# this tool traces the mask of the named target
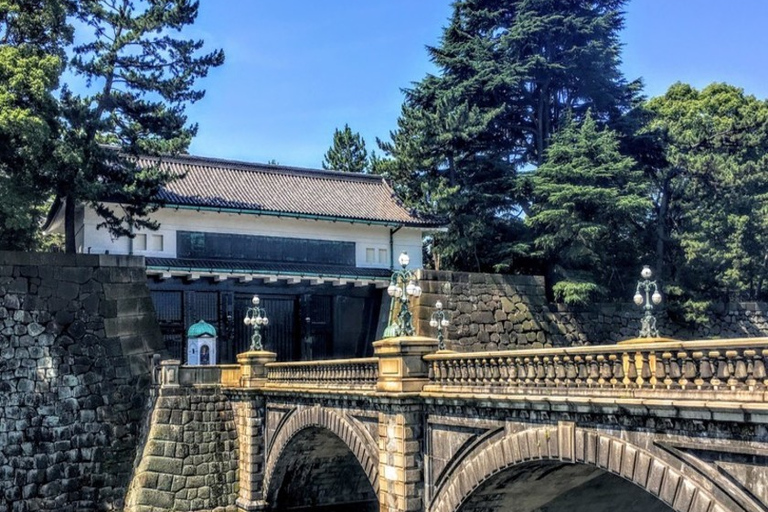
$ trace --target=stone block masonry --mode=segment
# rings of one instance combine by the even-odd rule
[[[615,343],[638,336],[642,310],[633,304],[631,295],[624,304],[597,304],[581,308],[549,303],[546,298],[544,278],[539,276],[522,276],[421,270],[419,278],[424,294],[417,300],[415,313],[417,334],[434,336],[436,332],[428,324],[436,301],[441,300],[452,321],[446,333],[447,348],[459,351],[490,351],[520,348],[535,348]],[[684,340],[718,338],[732,338],[768,336],[768,305],[759,303],[733,303],[714,311],[708,324],[694,326],[674,321],[662,307],[657,310],[658,327],[662,336]]]
[[[121,510],[132,473],[150,381],[151,355],[165,351],[146,282],[143,258],[100,255],[37,254],[0,252],[0,512],[29,511]]]
[[[162,387],[155,403],[146,444],[126,501],[126,512],[157,512],[182,511],[235,512],[238,489],[238,439],[232,407],[218,386],[202,387]]]

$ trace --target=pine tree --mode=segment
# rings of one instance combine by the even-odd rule
[[[583,304],[611,291],[620,296],[628,293],[643,253],[642,236],[651,207],[647,182],[635,162],[619,152],[619,141],[616,133],[607,129],[599,129],[592,117],[588,116],[581,124],[569,123],[553,136],[551,144],[547,150],[545,163],[538,169],[533,179],[535,204],[527,221],[537,235],[535,245],[549,265],[555,299],[572,304]]]
[[[441,72],[428,76],[406,92],[405,106],[391,141],[381,145],[386,155],[400,163],[384,165],[400,183],[399,188],[412,190],[411,204],[420,209],[430,208],[431,191],[440,190],[443,183],[456,191],[446,196],[439,208],[452,220],[448,233],[440,238],[447,265],[459,269],[521,268],[532,263],[525,258],[523,219],[531,207],[531,171],[541,164],[550,138],[569,116],[578,123],[590,110],[596,121],[610,124],[631,106],[638,84],[627,84],[620,72],[618,32],[624,24],[620,10],[625,0],[578,0],[570,3],[559,0],[460,0],[454,3],[454,13],[438,47],[429,48],[430,56]],[[476,257],[470,257],[466,249],[475,247]],[[467,227],[477,218],[478,229]]]
[[[360,173],[368,171],[369,165],[368,156],[364,141],[358,132],[353,132],[346,123],[343,130],[335,129],[333,137],[333,144],[325,154],[322,164],[323,169]]]
[[[67,252],[75,252],[74,217],[76,203],[84,203],[93,207],[102,219],[99,227],[106,227],[113,236],[128,236],[136,227],[155,229],[157,224],[145,216],[159,207],[154,196],[171,176],[155,168],[139,168],[135,162],[138,155],[172,155],[186,150],[198,127],[187,123],[185,106],[202,98],[205,92],[194,88],[196,80],[205,76],[210,68],[222,64],[224,57],[222,51],[200,54],[204,42],[177,38],[174,34],[195,21],[198,11],[198,2],[187,0],[155,0],[139,3],[128,0],[80,0],[77,15],[81,23],[93,30],[93,38],[74,47],[70,70],[84,77],[94,92],[90,95],[80,95],[65,87],[61,99],[64,132],[57,153],[58,166],[54,188],[57,196],[65,201]],[[104,200],[119,204],[119,208],[107,207]]]

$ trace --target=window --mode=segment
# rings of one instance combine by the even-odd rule
[[[388,265],[389,263],[388,254],[388,250],[386,249],[379,249],[378,254],[378,263]]]
[[[370,264],[375,263],[375,249],[373,248],[366,248],[366,252],[365,261]]]
[[[163,250],[164,243],[163,239],[163,235],[153,234],[150,239],[149,248],[150,251],[162,252]]]
[[[134,239],[134,250],[139,251],[147,251],[147,234],[137,234]]]

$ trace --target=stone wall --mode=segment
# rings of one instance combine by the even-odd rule
[[[125,493],[131,476],[140,430],[142,411],[148,395],[150,356],[164,348],[147,287],[143,258],[92,255],[34,254],[0,252],[0,449],[0,512],[45,510],[66,511],[122,509]]]
[[[161,387],[153,409],[149,430],[142,456],[128,494],[126,512],[211,511],[234,511],[238,492],[238,441],[232,407],[218,386]]]
[[[631,302],[630,296],[625,304],[599,304],[585,308],[576,308],[547,303],[544,278],[540,276],[522,276],[434,271],[420,271],[420,284],[424,292],[416,303],[416,329],[419,334],[435,336],[436,330],[428,325],[436,301],[441,300],[452,321],[446,333],[447,348],[462,351],[481,351],[613,343],[637,337],[642,310]],[[768,336],[768,305],[757,303],[729,304],[714,312],[711,321],[705,325],[692,326],[673,321],[664,308],[657,309],[658,327],[661,336],[687,340],[694,339]]]

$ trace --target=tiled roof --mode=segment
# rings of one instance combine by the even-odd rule
[[[301,277],[316,277],[357,279],[388,279],[391,275],[391,271],[387,269],[315,264],[304,264],[280,262],[267,262],[228,260],[190,259],[164,258],[146,257],[146,267],[151,270],[197,272],[259,274],[264,274]]]
[[[160,164],[162,168],[182,178],[171,182],[160,192],[160,197],[166,204],[184,207],[216,208],[302,217],[343,219],[353,221],[418,226],[437,226],[441,223],[414,215],[401,204],[387,183],[380,176],[247,163],[191,156],[162,157]],[[154,161],[145,157],[141,162],[149,166]]]

